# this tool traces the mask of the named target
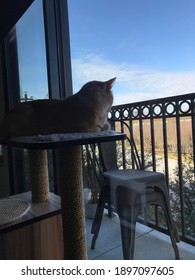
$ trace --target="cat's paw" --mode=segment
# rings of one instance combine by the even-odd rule
[[[108,122],[106,123],[105,123],[103,127],[101,127],[102,132],[104,130],[110,130],[111,128],[110,124]]]

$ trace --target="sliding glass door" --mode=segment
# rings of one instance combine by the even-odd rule
[[[16,25],[16,37],[18,56],[19,75],[20,93],[20,101],[26,101],[36,99],[44,99],[49,97],[48,92],[47,64],[46,61],[46,52],[45,37],[44,26],[43,5],[41,0],[35,0],[30,7]]]
[[[34,0],[34,1],[6,37],[4,41],[4,52],[3,52],[5,64],[4,69],[6,79],[4,93],[5,91],[5,97],[6,111],[10,110],[16,103],[22,102],[26,102],[37,99],[58,98],[64,98],[72,94],[71,64],[70,59],[69,33],[67,4],[66,0]],[[7,162],[9,166],[10,194],[26,191],[30,188],[26,151],[14,148],[0,151],[4,160],[4,165]],[[54,181],[53,174],[51,171],[51,189],[54,190]],[[50,161],[50,165],[52,168],[52,153],[49,153]],[[1,189],[8,187],[2,183]],[[1,174],[1,165],[0,167],[0,176]]]

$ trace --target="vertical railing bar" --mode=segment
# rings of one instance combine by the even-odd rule
[[[130,108],[129,111],[129,126],[131,130],[132,136],[133,137],[134,132],[133,125],[132,112]],[[135,166],[134,153],[132,145],[131,146],[131,155],[132,169],[135,169]]]
[[[156,171],[156,160],[155,143],[155,138],[154,125],[153,110],[152,105],[150,108],[150,125],[151,139],[152,155],[152,161],[153,171]],[[157,228],[159,225],[159,220],[158,207],[156,206],[154,206],[155,221]]]
[[[132,155],[132,159],[133,159],[137,169],[143,169],[139,155],[135,142],[133,136],[132,130],[130,126],[125,122],[123,120],[123,125],[126,126],[129,132],[129,137],[128,135],[126,139],[129,143],[131,148]]]
[[[97,173],[97,169],[96,166],[98,167],[98,171],[99,170],[101,175],[103,175],[103,171],[99,163],[99,162],[96,157],[95,150],[93,146],[93,144],[88,144],[90,145],[85,145],[86,153],[87,153],[87,157],[89,160],[91,164],[93,169],[95,172],[95,176],[97,180],[99,185],[101,185],[101,181],[100,178]],[[92,157],[88,147],[90,146],[93,157]]]
[[[152,111],[150,114],[151,114],[150,120],[150,124],[151,138],[152,155],[152,159],[153,171],[156,171],[156,160],[155,145],[155,139],[154,124],[154,120],[152,115]]]
[[[183,171],[182,164],[182,156],[181,139],[181,132],[180,121],[179,104],[177,100],[176,105],[176,121],[177,145],[178,161],[178,165],[179,183],[179,191],[180,197],[181,215],[182,235],[185,236],[185,231],[186,233],[185,226],[185,222],[184,205],[183,188],[183,176],[182,169]]]
[[[123,168],[126,169],[126,160],[125,145],[125,141],[124,140],[120,141],[122,142],[122,156],[123,164]],[[120,124],[121,128],[120,129],[123,134],[124,132],[124,127],[122,117],[121,118]]]
[[[140,133],[140,142],[141,154],[141,158],[143,170],[145,167],[145,162],[144,147],[144,143],[143,128],[143,123],[142,116],[141,107],[139,107],[139,117]]]
[[[191,108],[192,112],[190,113],[192,113],[191,117],[192,123],[192,139],[193,155],[194,173],[195,175],[195,100],[193,99],[191,99]]]
[[[169,184],[169,176],[168,159],[168,153],[167,136],[167,129],[166,118],[165,107],[165,103],[163,103],[162,106],[162,113],[163,129],[163,135],[164,151],[164,162],[165,172],[165,176],[167,184],[168,186]]]
[[[130,113],[129,111],[129,124],[131,131],[132,137],[134,137],[133,123],[131,114]],[[131,146],[131,155],[132,169],[135,169],[135,164],[134,153],[132,145]]]

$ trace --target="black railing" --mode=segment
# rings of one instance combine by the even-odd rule
[[[128,133],[126,125],[130,127],[140,156],[142,167],[149,170],[164,172],[169,189],[171,201],[172,212],[182,240],[195,245],[195,180],[194,176],[195,164],[195,93],[178,96],[133,103],[123,105],[113,106],[109,115],[109,119],[114,125],[116,130]],[[166,231],[161,213],[157,208],[154,213],[149,213],[150,223],[151,226],[161,231]],[[129,165],[135,169],[133,158],[127,158],[126,148],[124,143],[122,143],[123,160],[120,164],[124,166]]]

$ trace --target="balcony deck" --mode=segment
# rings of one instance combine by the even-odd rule
[[[111,219],[105,215],[104,216],[99,236],[96,243],[96,247],[94,250],[90,249],[92,234],[90,233],[92,221],[91,219],[86,219],[87,229],[87,235],[88,257],[91,260],[123,260],[121,241],[119,220],[117,216]],[[135,253],[134,260],[174,260],[174,253],[171,245],[169,236],[152,229],[141,224],[137,223],[136,228],[136,234]],[[183,242],[178,243],[181,259],[186,260],[195,260],[195,246],[193,246]]]

